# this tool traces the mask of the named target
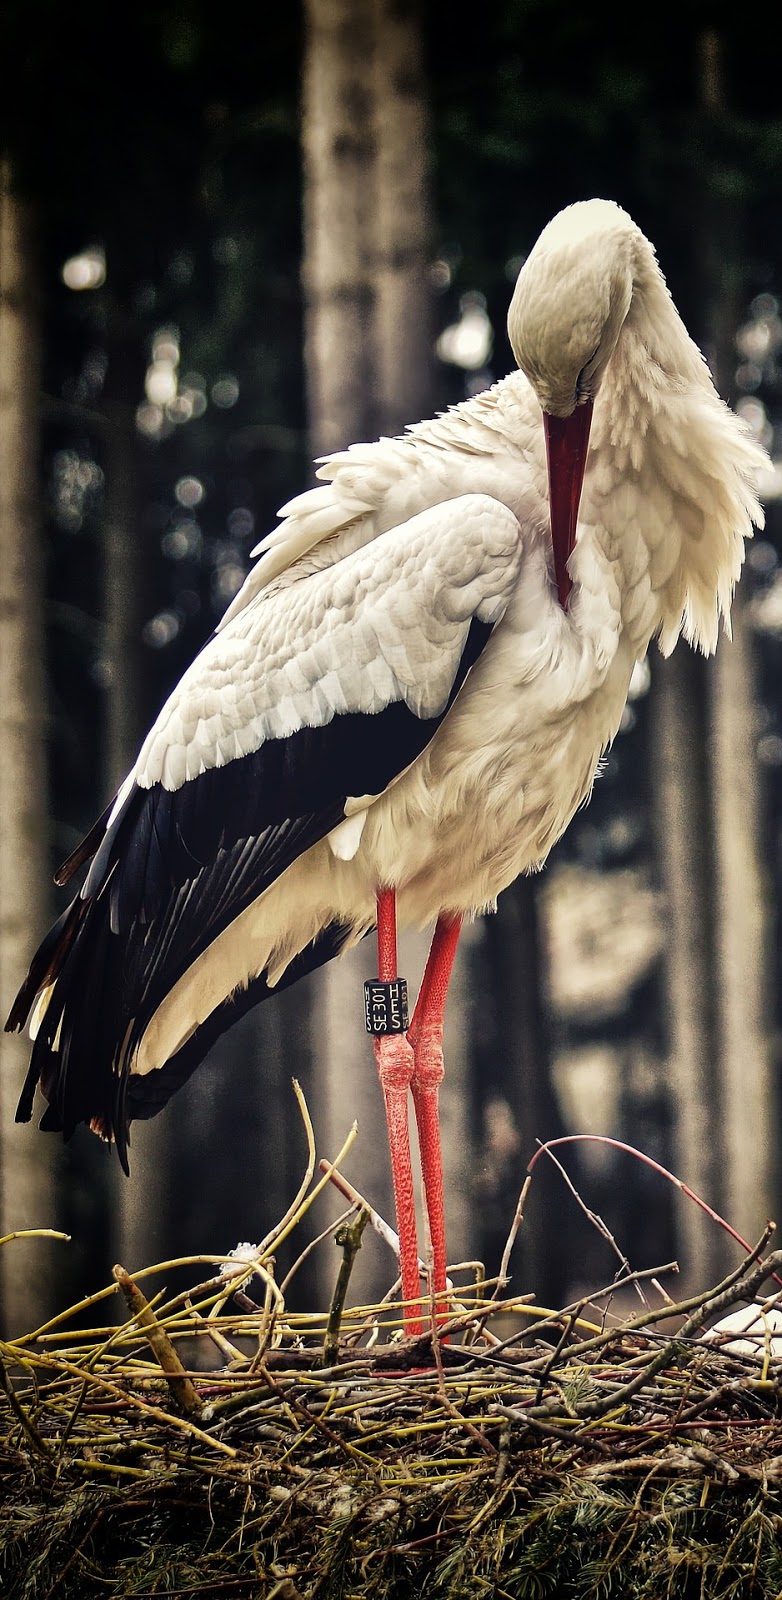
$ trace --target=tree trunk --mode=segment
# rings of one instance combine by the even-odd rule
[[[718,978],[721,1077],[726,1165],[724,1201],[728,1218],[746,1237],[754,1238],[777,1209],[776,1114],[777,1109],[771,1035],[771,923],[769,886],[762,855],[763,812],[757,755],[756,680],[753,644],[741,590],[732,609],[732,642],[723,636],[709,677],[710,699],[713,825],[716,848],[716,966]],[[706,309],[706,338],[715,381],[724,397],[731,397],[736,330],[742,309],[738,203],[716,186],[707,189],[702,212],[702,272]],[[706,134],[718,135],[727,110],[723,78],[722,41],[718,33],[706,29],[700,39],[700,82]]]
[[[8,164],[0,166],[0,585],[0,987],[0,1008],[4,1020],[46,923],[48,866],[42,551],[39,524],[39,424],[40,340],[36,241],[30,208],[13,193]],[[33,1126],[16,1127],[12,1118],[29,1059],[29,1040],[0,1033],[2,1176],[2,1231],[55,1225],[55,1178],[59,1149]],[[13,1334],[32,1327],[47,1307],[53,1244],[33,1241],[7,1246],[2,1252],[4,1322]]]
[[[752,646],[740,594],[733,606],[733,644],[722,636],[714,661],[703,663],[679,647],[674,658],[658,668],[652,709],[661,857],[671,920],[667,965],[671,1023],[671,1055],[676,1171],[746,1235],[754,1237],[777,1206],[774,1146],[775,1106],[769,1023],[770,916],[761,855],[761,803],[756,753]],[[727,395],[732,381],[733,339],[741,304],[735,204],[710,183],[710,145],[725,114],[720,37],[706,29],[699,40],[698,89],[707,177],[699,164],[693,203],[696,278],[703,312],[699,335],[721,392]],[[683,1267],[692,1284],[715,1278],[732,1255],[722,1236],[707,1232],[691,1208],[680,1212]]]
[[[680,644],[670,660],[654,659],[651,703],[650,770],[653,774],[658,856],[667,903],[666,977],[668,1025],[667,1054],[673,1114],[673,1167],[677,1175],[718,1210],[724,1199],[724,1111],[721,1103],[715,960],[714,846],[711,822],[711,774],[709,770],[706,733],[707,676],[715,667]],[[730,1257],[723,1234],[693,1205],[682,1202],[677,1208],[678,1256],[687,1287],[702,1288],[717,1280]]]
[[[134,762],[147,722],[149,708],[141,634],[144,619],[148,562],[143,547],[139,513],[141,464],[135,427],[135,406],[142,391],[144,364],[139,340],[123,336],[110,338],[103,427],[100,432],[100,452],[104,472],[101,604],[102,648],[105,688],[103,705],[101,805],[117,790]],[[166,1182],[174,1165],[175,1148],[186,1129],[181,1116],[163,1114],[132,1131],[131,1177],[128,1181],[116,1161],[112,1162],[114,1257],[131,1270],[179,1251],[176,1206]],[[106,1182],[105,1170],[92,1155],[91,1167],[95,1183]]]
[[[306,42],[303,75],[302,132],[304,169],[304,227],[305,353],[311,440],[314,454],[328,453],[372,432],[372,212],[374,201],[373,0],[307,0],[305,7]]]
[[[374,230],[375,432],[392,435],[431,411],[433,380],[432,343],[432,288],[428,270],[430,254],[429,121],[425,89],[420,8],[416,0],[377,0],[376,43],[374,54],[374,96],[376,144]]]
[[[717,956],[723,1109],[727,1163],[724,1187],[725,1215],[746,1238],[755,1239],[769,1217],[778,1215],[778,1103],[771,1038],[771,919],[769,885],[761,848],[763,820],[756,746],[756,681],[752,635],[746,620],[743,599],[738,598],[733,610],[733,640],[721,640],[712,675],[712,748],[714,825],[717,842]]]

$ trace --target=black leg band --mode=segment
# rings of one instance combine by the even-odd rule
[[[405,979],[399,978],[385,983],[377,978],[364,983],[365,1018],[366,1032],[376,1037],[407,1032],[409,1024],[407,983]]]

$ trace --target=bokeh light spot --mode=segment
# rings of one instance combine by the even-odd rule
[[[178,503],[188,509],[193,508],[201,503],[205,496],[205,489],[203,483],[197,478],[193,476],[183,476],[176,482],[174,492]]]
[[[61,269],[61,278],[65,285],[74,291],[96,290],[106,281],[106,261],[104,251],[95,246],[67,259]]]

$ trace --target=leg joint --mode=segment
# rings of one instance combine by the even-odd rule
[[[383,1089],[408,1090],[413,1077],[415,1062],[412,1049],[405,1036],[396,1034],[373,1039],[373,1043],[377,1068]]]

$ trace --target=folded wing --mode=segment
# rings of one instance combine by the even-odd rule
[[[471,494],[424,512],[347,558],[245,608],[204,647],[164,706],[114,804],[70,861],[72,869],[92,858],[82,890],[41,944],[6,1026],[20,1029],[30,1016],[34,1050],[17,1117],[29,1119],[37,1083],[50,1103],[42,1124],[69,1134],[82,1119],[117,1144],[124,1165],[129,1117],[152,1113],[193,1069],[219,1032],[269,988],[261,972],[237,995],[230,977],[209,1019],[199,1019],[154,1104],[128,1101],[130,1071],[147,1025],[174,985],[220,936],[295,860],[342,822],[348,797],[380,793],[425,750],[509,601],[521,560],[520,528],[510,510],[488,497]],[[337,952],[350,930],[332,921],[290,974],[291,979]]]

